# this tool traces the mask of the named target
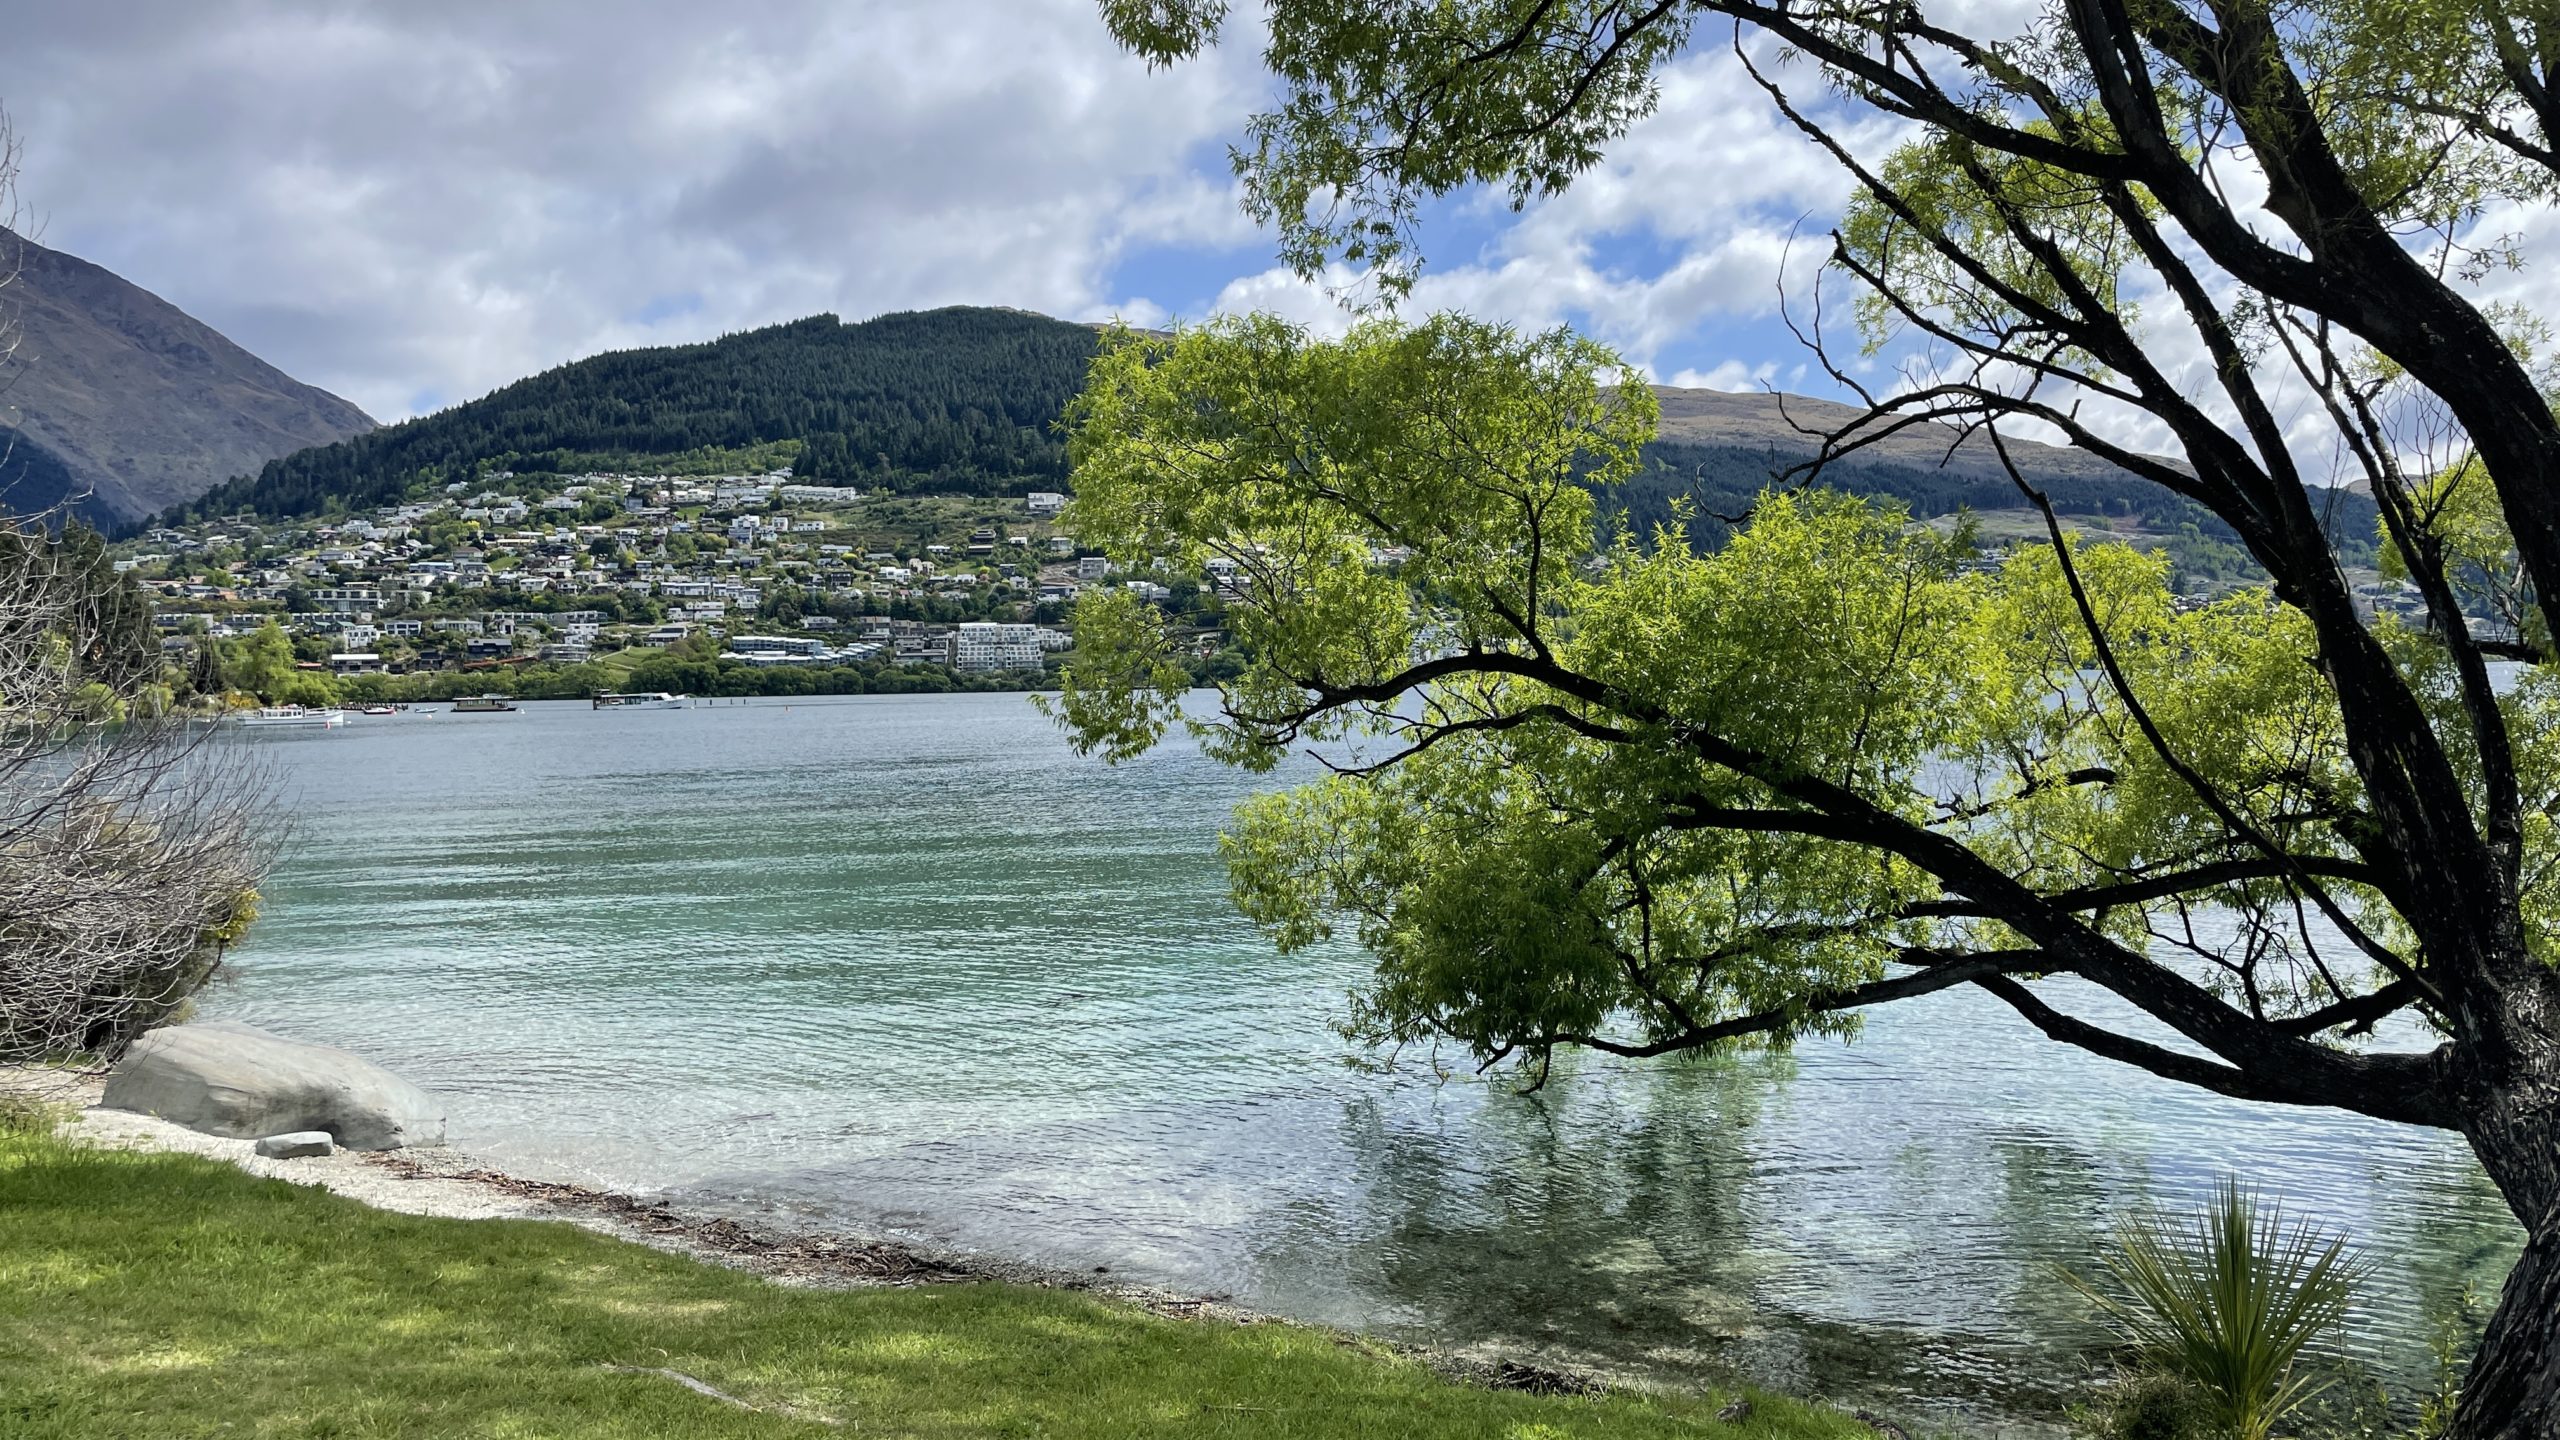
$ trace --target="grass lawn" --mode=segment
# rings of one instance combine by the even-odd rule
[[[794,1289],[553,1222],[439,1220],[396,1215],[194,1157],[96,1150],[0,1121],[0,1433],[12,1437],[590,1436],[1247,1437],[1515,1440],[1641,1440],[1657,1436],[1873,1440],[1873,1430],[1837,1414],[1762,1395],[1743,1425],[1717,1423],[1715,1398],[1540,1398],[1466,1387],[1312,1329],[1173,1321],[1072,1294],[987,1284],[867,1292]],[[616,1372],[609,1365],[681,1371],[763,1410],[744,1411],[655,1374]]]
[[[662,654],[664,649],[657,647],[631,646],[622,650],[596,656],[589,662],[601,670],[614,671],[617,679],[626,679],[644,661]]]

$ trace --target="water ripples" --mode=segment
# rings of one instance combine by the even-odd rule
[[[1176,744],[1123,768],[1077,759],[1018,696],[943,696],[621,714],[538,704],[511,718],[401,717],[271,745],[294,787],[295,837],[219,1010],[370,1054],[446,1095],[461,1142],[525,1172],[793,1214],[1238,1296],[1311,1319],[1676,1379],[1734,1366],[1831,1393],[1950,1400],[1979,1416],[2049,1407],[2090,1327],[2055,1266],[2086,1261],[2115,1217],[2153,1197],[2183,1202],[2235,1171],[2377,1250],[2387,1266],[2358,1345],[2404,1375],[2422,1369],[2429,1316],[2466,1282],[2495,1281],[2514,1240],[2494,1194],[2453,1142],[2346,1117],[2271,1111],[2182,1090],[2037,1041],[2000,1007],[1949,993],[1879,1016],[1857,1047],[1812,1046],[1793,1059],[1648,1066],[1585,1057],[1538,1096],[1434,1076],[1423,1056],[1388,1076],[1351,1071],[1328,1024],[1365,962],[1344,948],[1279,958],[1229,910],[1213,835],[1251,783]]]

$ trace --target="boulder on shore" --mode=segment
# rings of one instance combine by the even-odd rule
[[[257,1138],[286,1132],[325,1131],[346,1149],[379,1150],[442,1142],[445,1124],[441,1106],[422,1089],[344,1050],[290,1040],[242,1023],[213,1021],[156,1029],[137,1038],[110,1074],[101,1103],[104,1107],[153,1115],[204,1133],[235,1138]]]

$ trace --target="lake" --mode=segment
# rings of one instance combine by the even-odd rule
[[[260,920],[207,1011],[357,1050],[443,1095],[457,1145],[514,1171],[1140,1279],[1397,1338],[1682,1384],[1730,1374],[2022,1435],[2078,1390],[2097,1331],[2058,1267],[2085,1266],[2118,1216],[2150,1200],[2191,1203],[2233,1173],[2358,1240],[2380,1263],[2353,1346],[2404,1392],[2427,1370],[2426,1341],[2466,1283],[2492,1299],[2516,1240],[2503,1206],[2456,1138],[2335,1114],[2243,1105],[2046,1043],[1995,1000],[1953,992],[1879,1011],[1858,1044],[1811,1043],[1794,1056],[1673,1064],[1579,1058],[1535,1096],[1469,1075],[1464,1056],[1408,1052],[1376,1074],[1328,1027],[1365,964],[1349,946],[1283,958],[1229,909],[1214,838],[1231,805],[1259,784],[1175,742],[1126,767],[1077,758],[1020,694],[745,702],[668,712],[529,703],[520,714],[359,719],[345,731],[244,734],[277,769],[292,827]],[[2093,1019],[2123,1015],[2104,995],[2069,995]]]

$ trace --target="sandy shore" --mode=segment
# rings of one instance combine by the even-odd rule
[[[278,1160],[255,1155],[252,1141],[206,1135],[151,1116],[100,1108],[103,1078],[0,1068],[0,1091],[27,1093],[74,1109],[66,1132],[100,1146],[198,1155],[230,1163],[251,1174],[323,1188],[380,1210],[463,1220],[514,1219],[558,1221],[797,1285],[910,1285],[988,1280],[1089,1292],[1175,1317],[1269,1324],[1271,1318],[1223,1301],[1112,1281],[1106,1272],[1085,1274],[868,1237],[779,1229],[610,1192],[507,1175],[452,1147],[437,1146]]]

